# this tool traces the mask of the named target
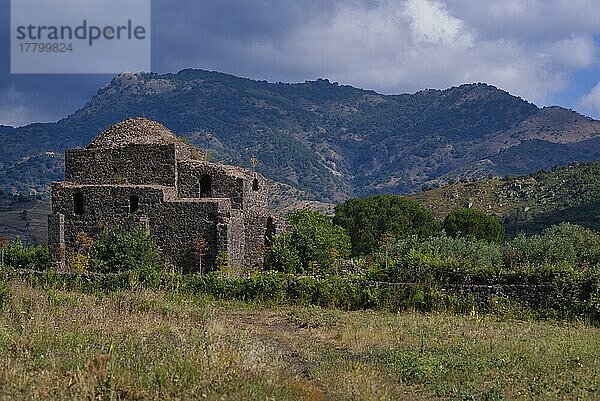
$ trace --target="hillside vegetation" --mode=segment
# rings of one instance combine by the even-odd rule
[[[143,116],[159,121],[194,144],[210,150],[214,159],[248,167],[252,156],[259,158],[258,170],[270,178],[302,191],[304,201],[339,202],[351,197],[379,193],[406,193],[463,176],[483,177],[489,174],[520,174],[569,162],[600,160],[600,122],[559,107],[541,108],[492,86],[484,84],[468,84],[444,90],[425,90],[413,94],[387,95],[330,82],[322,79],[294,84],[272,83],[201,70],[183,70],[176,74],[122,74],[116,77],[81,109],[57,123],[34,124],[16,129],[0,130],[0,186],[9,190],[13,187],[22,193],[46,193],[50,179],[60,178],[63,149],[87,145],[103,128],[128,117]],[[293,204],[293,196],[282,196]]]
[[[441,219],[456,208],[476,208],[501,218],[508,232],[514,234],[521,231],[529,233],[536,232],[559,222],[565,221],[600,230],[600,162],[581,164],[572,164],[568,166],[539,171],[526,176],[484,179],[475,181],[467,180],[443,187],[414,194],[409,196],[432,210]]]

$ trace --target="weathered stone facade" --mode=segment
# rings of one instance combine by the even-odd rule
[[[219,254],[227,255],[231,264],[243,270],[261,266],[267,239],[275,233],[278,219],[268,209],[268,181],[259,174],[237,167],[207,162],[205,152],[181,141],[170,131],[159,123],[141,118],[134,118],[115,124],[103,132],[85,149],[71,149],[66,151],[65,181],[52,183],[52,213],[49,217],[48,237],[55,263],[64,266],[69,255],[74,251],[76,236],[82,232],[94,238],[104,227],[137,225],[150,232],[163,252],[178,269],[188,272],[204,271],[213,266]],[[206,244],[204,251],[199,251],[198,242]]]

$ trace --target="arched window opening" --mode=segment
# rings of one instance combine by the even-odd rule
[[[211,197],[212,193],[212,179],[213,178],[208,175],[204,175],[200,180],[199,189],[199,194],[201,198],[204,198]]]
[[[133,196],[130,196],[129,205],[129,213],[132,214],[138,211],[139,209],[139,196],[135,195],[131,195]]]
[[[73,194],[74,212],[75,215],[82,215],[84,212],[84,198],[82,193],[78,192],[77,192]]]
[[[252,184],[252,190],[257,191],[258,191],[259,187],[259,183],[257,178],[254,178]]]

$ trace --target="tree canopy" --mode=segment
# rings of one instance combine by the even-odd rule
[[[306,210],[300,210],[293,213],[288,217],[290,228],[274,238],[266,257],[265,265],[267,269],[298,273],[329,272],[334,270],[340,259],[350,256],[350,238],[343,228],[332,223],[331,219],[317,212]]]
[[[443,226],[447,234],[453,237],[461,237],[486,240],[495,242],[499,242],[503,240],[505,235],[505,230],[501,223],[496,217],[489,215],[482,211],[475,209],[455,209],[444,218]]]
[[[414,235],[421,237],[428,237],[440,233],[441,229],[440,223],[436,220],[432,212],[417,202],[404,197],[393,195],[375,195],[364,198],[353,198],[336,207],[334,222],[347,230],[351,238],[352,250],[355,255],[362,255],[371,253],[377,249],[383,235],[392,235],[398,239]]]

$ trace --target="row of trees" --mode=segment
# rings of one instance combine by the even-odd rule
[[[363,198],[354,198],[336,207],[333,222],[347,230],[351,238],[353,255],[357,256],[369,254],[378,249],[381,241],[382,236],[393,236],[398,239],[415,235],[422,238],[434,236],[441,234],[443,229],[449,236],[483,239],[493,241],[501,241],[504,237],[504,229],[498,219],[483,212],[475,209],[457,209],[452,212],[441,223],[437,220],[431,211],[419,203],[405,197],[390,195],[376,195]]]
[[[394,243],[402,239],[412,237],[424,239],[444,235],[459,238],[465,238],[499,242],[504,239],[504,230],[499,220],[480,211],[472,209],[456,209],[441,222],[436,219],[432,212],[417,202],[400,196],[384,195],[377,195],[359,199],[351,199],[336,207],[333,220],[316,212],[305,210],[293,212],[289,217],[290,229],[275,237],[266,256],[265,268],[292,273],[334,273],[339,269],[341,262],[351,256],[359,257],[373,254],[380,251],[387,252]]]

